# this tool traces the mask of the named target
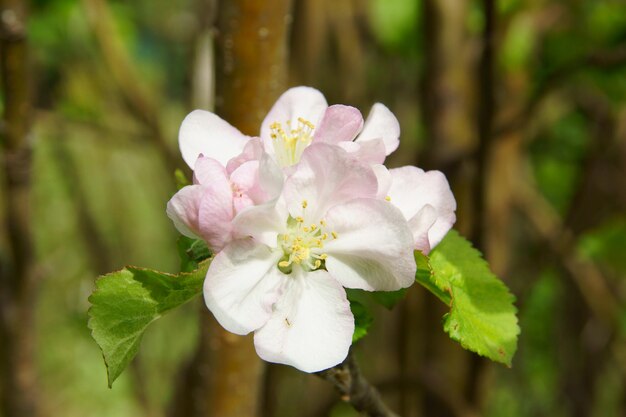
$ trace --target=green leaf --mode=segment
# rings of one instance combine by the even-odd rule
[[[176,275],[142,268],[130,267],[100,277],[96,282],[96,289],[88,299],[92,305],[88,312],[89,318],[88,326],[92,331],[92,336],[101,348],[107,369],[109,388],[137,353],[143,335],[148,325],[168,311],[185,303],[202,291],[203,282],[211,260],[207,260],[201,263],[198,269],[193,272]]]
[[[178,190],[182,189],[183,188],[188,185],[192,185],[191,184],[182,170],[177,168],[174,172],[175,181],[177,189]]]
[[[373,317],[364,305],[359,302],[354,300],[350,300],[350,307],[355,320],[355,328],[352,341],[353,343],[359,340],[365,336],[368,332],[369,328],[373,321]]]
[[[190,272],[196,270],[198,267],[199,263],[211,256],[211,252],[205,241],[198,239],[194,239],[184,236],[180,236],[177,242],[178,253],[181,261],[181,271],[186,272]]]
[[[450,300],[449,305],[451,309],[444,317],[444,329],[453,340],[457,341],[465,348],[493,360],[510,366],[512,358],[517,348],[517,338],[520,332],[514,304],[515,299],[506,286],[490,271],[487,263],[479,252],[464,238],[452,229],[430,255],[430,265],[432,269],[432,283],[440,292],[449,294]]]
[[[448,305],[450,305],[451,301],[450,293],[446,289],[445,283],[440,281],[439,277],[435,277],[432,270],[429,259],[419,251],[415,251],[414,254],[417,266],[416,277],[416,281],[426,288],[436,296],[443,302]]]

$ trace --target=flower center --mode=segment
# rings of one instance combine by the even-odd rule
[[[338,234],[332,230],[329,235],[325,230],[327,225],[325,221],[321,220],[317,223],[305,225],[303,217],[289,218],[288,223],[290,227],[288,232],[278,236],[278,241],[284,251],[284,256],[278,264],[280,270],[285,273],[290,273],[294,264],[299,265],[306,270],[310,271],[322,268],[327,257],[323,250],[325,242],[329,239],[338,239]],[[308,205],[305,199],[302,203],[303,210]]]
[[[270,125],[270,135],[272,139],[274,149],[279,165],[283,167],[291,166],[299,162],[301,156],[303,151],[311,142],[313,138],[313,133],[315,126],[310,122],[302,118],[298,118],[298,123],[296,127],[291,127],[291,120],[285,123],[286,130],[281,123],[275,122]]]

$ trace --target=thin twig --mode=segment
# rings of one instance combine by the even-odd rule
[[[398,417],[383,401],[381,396],[377,389],[366,380],[361,373],[352,353],[350,352],[344,362],[332,368],[317,373],[318,376],[332,383],[342,396],[342,400],[350,403],[357,411],[362,412],[371,417]]]
[[[130,111],[146,129],[149,135],[149,139],[153,141],[161,156],[168,170],[172,172],[179,168],[185,169],[177,152],[170,146],[159,121],[158,105],[148,93],[142,78],[133,64],[132,59],[121,37],[108,4],[105,0],[83,0],[82,3],[95,37],[99,45],[103,60],[111,75],[125,103]]]

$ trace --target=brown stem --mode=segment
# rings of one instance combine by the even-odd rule
[[[288,26],[291,20],[291,0],[278,0],[271,2],[260,0],[225,0],[220,2],[217,17],[216,52],[216,113],[246,134],[258,135],[263,118],[286,85],[287,65]],[[259,415],[264,366],[256,354],[251,337],[237,336],[225,331],[204,308],[198,350],[180,380],[170,415],[235,417]],[[179,411],[175,404],[186,404],[186,412]],[[185,396],[191,396],[190,401],[185,401]]]
[[[340,393],[343,400],[350,403],[357,411],[362,412],[371,417],[398,417],[383,401],[381,396],[377,389],[370,384],[362,375],[351,351],[343,362],[330,369],[317,373],[317,375],[333,384]]]
[[[29,417],[37,415],[36,380],[34,358],[34,307],[36,293],[31,215],[30,209],[32,154],[29,138],[31,125],[32,105],[28,42],[26,38],[26,6],[23,0],[0,0],[0,62],[2,77],[2,90],[4,94],[4,111],[1,135],[2,167],[5,171],[2,184],[6,207],[3,229],[7,232],[8,253],[0,255],[0,413],[7,417]]]

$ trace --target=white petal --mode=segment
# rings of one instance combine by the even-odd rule
[[[354,330],[354,321],[344,288],[324,270],[304,273],[297,267],[288,277],[281,296],[276,304],[271,318],[263,327],[255,332],[254,342],[258,355],[266,361],[291,365],[304,372],[317,372],[341,363],[346,357],[351,343]]]
[[[376,138],[371,140],[356,142],[340,142],[336,144],[361,161],[371,164],[381,164],[385,161],[386,152],[385,145],[382,139]]]
[[[372,168],[377,178],[378,187],[377,192],[377,199],[383,199],[388,196],[388,192],[391,186],[392,182],[392,177],[388,169],[384,165],[380,164],[373,164]]]
[[[285,179],[283,171],[273,158],[266,153],[263,153],[260,162],[259,172],[261,188],[265,191],[270,199],[278,197],[282,190]]]
[[[284,202],[281,198],[261,205],[249,207],[243,210],[234,218],[233,223],[235,234],[239,237],[251,237],[260,242],[270,247],[277,247],[277,242],[278,234],[285,233],[287,229],[287,225],[288,213]]]
[[[288,90],[280,96],[263,121],[260,135],[265,145],[266,152],[273,152],[270,135],[270,125],[275,122],[281,123],[285,129],[288,120],[294,128],[298,125],[298,118],[302,118],[312,123],[317,126],[328,106],[326,100],[321,92],[313,88],[301,86],[292,88]]]
[[[378,138],[382,139],[385,146],[387,156],[399,147],[400,126],[398,121],[394,114],[384,105],[380,103],[376,103],[372,107],[362,130],[356,140],[358,142],[367,141]]]
[[[280,287],[286,276],[278,270],[276,265],[282,253],[272,252],[267,246],[256,243],[250,239],[235,240],[218,254],[210,265],[204,284],[204,296],[206,305],[225,329],[236,334],[244,335],[263,326],[272,315],[272,306],[280,296]]]
[[[179,147],[183,158],[188,165],[193,169],[196,160],[200,154],[215,159],[225,166],[230,159],[241,153],[249,139],[233,126],[216,115],[210,112],[202,110],[193,110],[183,121],[179,133]]]
[[[427,204],[414,216],[408,221],[409,226],[413,235],[414,241],[414,249],[418,250],[425,254],[428,254],[432,248],[429,239],[429,231],[437,220],[437,211],[432,205]]]
[[[331,275],[347,288],[358,288],[370,291],[391,291],[410,286],[415,280],[416,265],[413,254],[413,238],[406,221],[398,209],[386,201],[371,199],[359,199],[333,207],[326,215],[326,231],[335,232],[337,239],[329,239],[322,249],[327,253],[326,267]]]
[[[375,174],[369,165],[358,160],[339,147],[323,143],[315,143],[308,147],[304,152],[295,172],[286,180],[283,191],[290,212],[293,217],[302,216],[308,222],[316,223],[331,206],[359,197],[375,197],[377,188],[377,182]],[[306,200],[308,204],[306,210],[303,210],[302,203]]]
[[[428,231],[428,238],[431,250],[438,244],[455,222],[456,202],[444,174],[438,171],[431,171],[425,172],[417,167],[407,166],[390,170],[393,181],[388,194],[391,198],[391,202],[402,211],[405,218],[415,224],[416,220],[412,220],[425,205],[431,205],[436,211],[436,220]]]
[[[185,236],[192,238],[198,238],[201,236],[198,216],[199,209],[203,195],[203,187],[200,185],[191,185],[182,188],[168,201],[166,212],[168,216],[173,222],[178,231]]]

